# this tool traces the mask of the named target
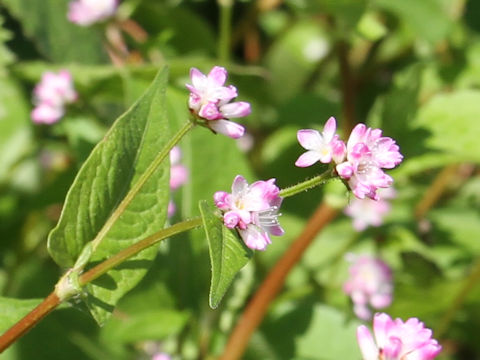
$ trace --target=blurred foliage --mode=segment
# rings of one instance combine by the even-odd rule
[[[345,138],[358,121],[380,128],[398,142],[405,157],[403,165],[391,172],[398,194],[391,213],[382,226],[355,233],[350,219],[341,215],[319,234],[293,271],[250,343],[244,359],[284,359],[353,360],[361,358],[354,336],[358,323],[342,285],[347,276],[346,252],[378,254],[394,269],[394,304],[386,310],[394,317],[418,317],[436,333],[442,329],[443,359],[480,360],[480,286],[477,278],[445,329],[444,322],[480,260],[480,89],[480,8],[478,0],[335,0],[233,1],[231,28],[230,64],[218,60],[221,7],[211,0],[123,0],[114,20],[82,29],[66,19],[68,0],[3,0],[0,4],[0,232],[0,328],[12,323],[50,292],[63,271],[47,254],[47,234],[57,223],[63,203],[74,176],[117,117],[126,111],[144,92],[159,70],[168,64],[170,75],[164,109],[174,131],[187,119],[188,73],[192,65],[204,72],[216,64],[229,68],[229,83],[237,85],[241,99],[252,103],[253,112],[244,122],[254,146],[240,151],[242,144],[199,127],[181,141],[184,163],[189,169],[190,181],[174,195],[178,210],[171,222],[199,215],[198,201],[209,200],[216,190],[229,190],[234,176],[242,173],[248,180],[275,178],[282,188],[317,174],[321,166],[301,170],[293,164],[302,151],[295,137],[298,128],[321,128],[330,115],[336,117]],[[274,264],[302,230],[309,216],[323,198],[336,199],[337,204],[347,203],[349,196],[339,182],[284,200],[281,222],[287,232],[262,253],[256,252],[249,264],[242,269],[216,310],[209,309],[210,268],[207,241],[203,230],[195,230],[162,243],[147,275],[138,277],[139,284],[119,300],[110,320],[99,328],[78,299],[54,312],[1,356],[7,360],[72,358],[77,359],[147,359],[158,348],[174,355],[176,359],[207,359],[220,355],[230,332],[246,303]],[[50,127],[34,125],[30,119],[33,88],[45,70],[70,69],[79,97],[60,122]]]

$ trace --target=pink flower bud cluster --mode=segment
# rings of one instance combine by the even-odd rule
[[[395,190],[392,188],[383,188],[376,191],[379,196],[377,201],[367,198],[362,199],[354,198],[352,199],[344,210],[344,213],[353,219],[353,228],[358,231],[363,231],[369,226],[377,227],[381,225],[385,216],[391,211],[391,205],[389,201],[386,201],[394,198],[396,194]]]
[[[392,272],[388,265],[380,259],[367,256],[353,256],[349,253],[350,257],[348,260],[354,262],[349,269],[350,277],[345,283],[343,288],[345,293],[350,296],[354,305],[354,313],[361,319],[366,320],[371,318],[371,313],[369,306],[378,309],[384,308],[390,305],[392,301],[392,294],[393,290],[392,279]]]
[[[233,85],[224,86],[228,74],[225,68],[216,66],[206,76],[195,68],[191,69],[190,74],[192,85],[186,83],[186,86],[190,92],[189,103],[189,108],[192,113],[199,118],[205,120],[205,125],[215,132],[220,133],[235,139],[242,137],[245,131],[243,126],[228,120],[232,118],[238,118],[246,116],[250,114],[251,110],[250,104],[246,102],[230,102],[237,97],[237,90]]]
[[[363,325],[359,326],[357,330],[357,340],[362,354],[363,360],[432,360],[441,352],[442,348],[435,339],[432,338],[432,331],[424,326],[424,324],[416,318],[411,318],[404,322],[400,319],[392,320],[386,313],[379,313],[374,315],[373,325],[373,329],[375,340],[367,327]]]
[[[45,72],[42,76],[41,82],[37,84],[34,90],[34,103],[36,105],[31,114],[32,120],[36,123],[52,124],[58,121],[64,114],[64,108],[65,104],[73,102],[77,99],[77,94],[73,87],[72,75],[66,70],[61,70],[58,74],[51,72]]]
[[[171,163],[170,172],[170,188],[172,191],[176,190],[187,182],[188,178],[188,170],[185,166],[180,163],[182,155],[180,148],[178,146],[174,146],[170,152],[170,165]],[[176,210],[176,204],[171,199],[168,205],[168,217],[173,216]]]
[[[329,163],[333,160],[336,165],[336,170],[339,176],[349,185],[356,197],[362,199],[366,197],[377,200],[377,189],[390,187],[394,180],[382,170],[393,168],[401,162],[403,158],[395,141],[388,137],[383,137],[381,129],[372,129],[363,124],[357,124],[352,131],[346,145],[335,133],[336,129],[336,121],[332,116],[327,122],[321,135],[317,130],[300,130],[297,135],[299,143],[308,151],[300,156],[295,165],[305,167],[312,165],[316,162]]]
[[[76,0],[71,2],[70,2],[67,16],[70,21],[81,26],[88,26],[106,19],[114,14],[118,5],[118,0]]]
[[[221,191],[214,193],[214,200],[215,204],[223,213],[223,219],[225,226],[231,229],[237,229],[242,239],[249,248],[259,250],[265,250],[267,245],[271,243],[269,235],[281,236],[284,232],[278,221],[279,209],[283,200],[279,195],[279,188],[274,184],[276,179],[272,179],[265,181],[258,181],[249,185],[243,176],[237,175],[232,183],[232,193]]]

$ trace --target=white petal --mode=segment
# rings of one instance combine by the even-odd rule
[[[312,165],[316,162],[320,160],[321,155],[318,152],[314,151],[307,151],[299,157],[295,163],[296,166],[301,167],[307,167]]]
[[[218,133],[220,133],[230,137],[234,139],[237,139],[244,135],[245,130],[244,127],[234,122],[226,120],[221,119],[217,120],[208,121],[207,124],[211,129]]]
[[[303,147],[308,150],[315,150],[322,146],[324,142],[322,137],[318,131],[309,129],[302,129],[297,132],[297,138],[299,142],[302,146]]]
[[[362,325],[357,328],[357,341],[359,345],[362,354],[363,360],[378,360],[378,349],[376,345],[370,332],[366,326]]]

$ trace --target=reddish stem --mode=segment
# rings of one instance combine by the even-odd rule
[[[44,299],[39,305],[9,329],[0,337],[0,353],[10,346],[10,345],[36,325],[36,324],[53,310],[60,304],[60,300],[56,294],[53,291],[49,296]]]
[[[301,258],[304,252],[318,233],[337,215],[338,211],[332,208],[323,202],[316,210],[307,223],[303,231],[273,268],[261,285],[248,305],[232,332],[220,360],[233,360],[240,359],[245,350],[249,340],[255,329],[259,326],[265,315],[271,302],[282,287],[289,272]]]

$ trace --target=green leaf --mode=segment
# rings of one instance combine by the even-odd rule
[[[19,86],[9,78],[0,76],[0,182],[6,181],[12,176],[11,169],[31,150],[32,139],[31,128],[29,122],[28,104],[23,97]]]
[[[452,25],[452,23],[445,8],[444,2],[440,0],[423,0],[421,1],[413,0],[393,1],[385,0],[375,0],[374,3],[378,6],[390,11],[397,15],[410,29],[416,38],[422,38],[430,42],[435,43],[447,36]]]
[[[311,22],[303,21],[290,27],[287,32],[274,43],[266,56],[266,62],[271,74],[270,84],[271,90],[271,95],[280,103],[295,96],[303,87],[317,67],[318,62],[328,55],[331,47],[326,31],[321,28],[316,22]],[[290,86],[283,86],[288,83]]]
[[[43,300],[41,299],[16,299],[12,298],[0,297],[0,333],[4,332],[18,321],[29,312]]]
[[[459,162],[464,161],[480,161],[480,143],[477,136],[480,132],[480,123],[478,119],[480,112],[480,91],[476,90],[462,90],[453,93],[437,95],[421,108],[414,123],[415,127],[428,130],[429,134],[426,140],[426,145],[435,150],[456,156]]]
[[[68,1],[59,0],[5,0],[1,2],[21,24],[25,35],[33,40],[37,45],[40,52],[51,60],[59,62],[99,63],[107,59],[106,52],[103,50],[101,34],[93,27],[81,27],[68,21],[67,16]]]
[[[105,339],[114,343],[128,343],[149,340],[160,340],[168,336],[177,334],[181,331],[189,317],[188,313],[171,310],[159,310],[151,311],[142,312],[138,314],[127,314],[126,316],[113,319],[102,329],[102,335]]]
[[[233,230],[226,228],[221,220],[215,213],[215,208],[206,201],[202,200],[199,204],[200,209],[209,246],[212,274],[209,303],[212,308],[217,308],[221,300],[225,294],[238,271],[246,264],[253,255],[253,251],[249,249]]]
[[[90,264],[97,263],[163,228],[170,191],[169,186],[169,164],[168,157],[155,169],[150,173],[152,163],[170,139],[169,123],[163,113],[168,70],[164,68],[155,79],[150,87],[140,99],[123,115],[118,119],[103,139],[95,148],[80,170],[67,195],[66,201],[58,224],[49,235],[48,244],[50,254],[59,265],[66,267],[72,267],[86,244],[95,238],[95,244]],[[93,315],[99,323],[103,323],[109,316],[116,302],[143,277],[156,253],[156,247],[151,247],[135,256],[117,268],[110,271],[85,287],[89,294],[87,302]],[[130,202],[121,203],[127,193],[132,197]],[[145,183],[138,188],[142,176],[147,176]]]

